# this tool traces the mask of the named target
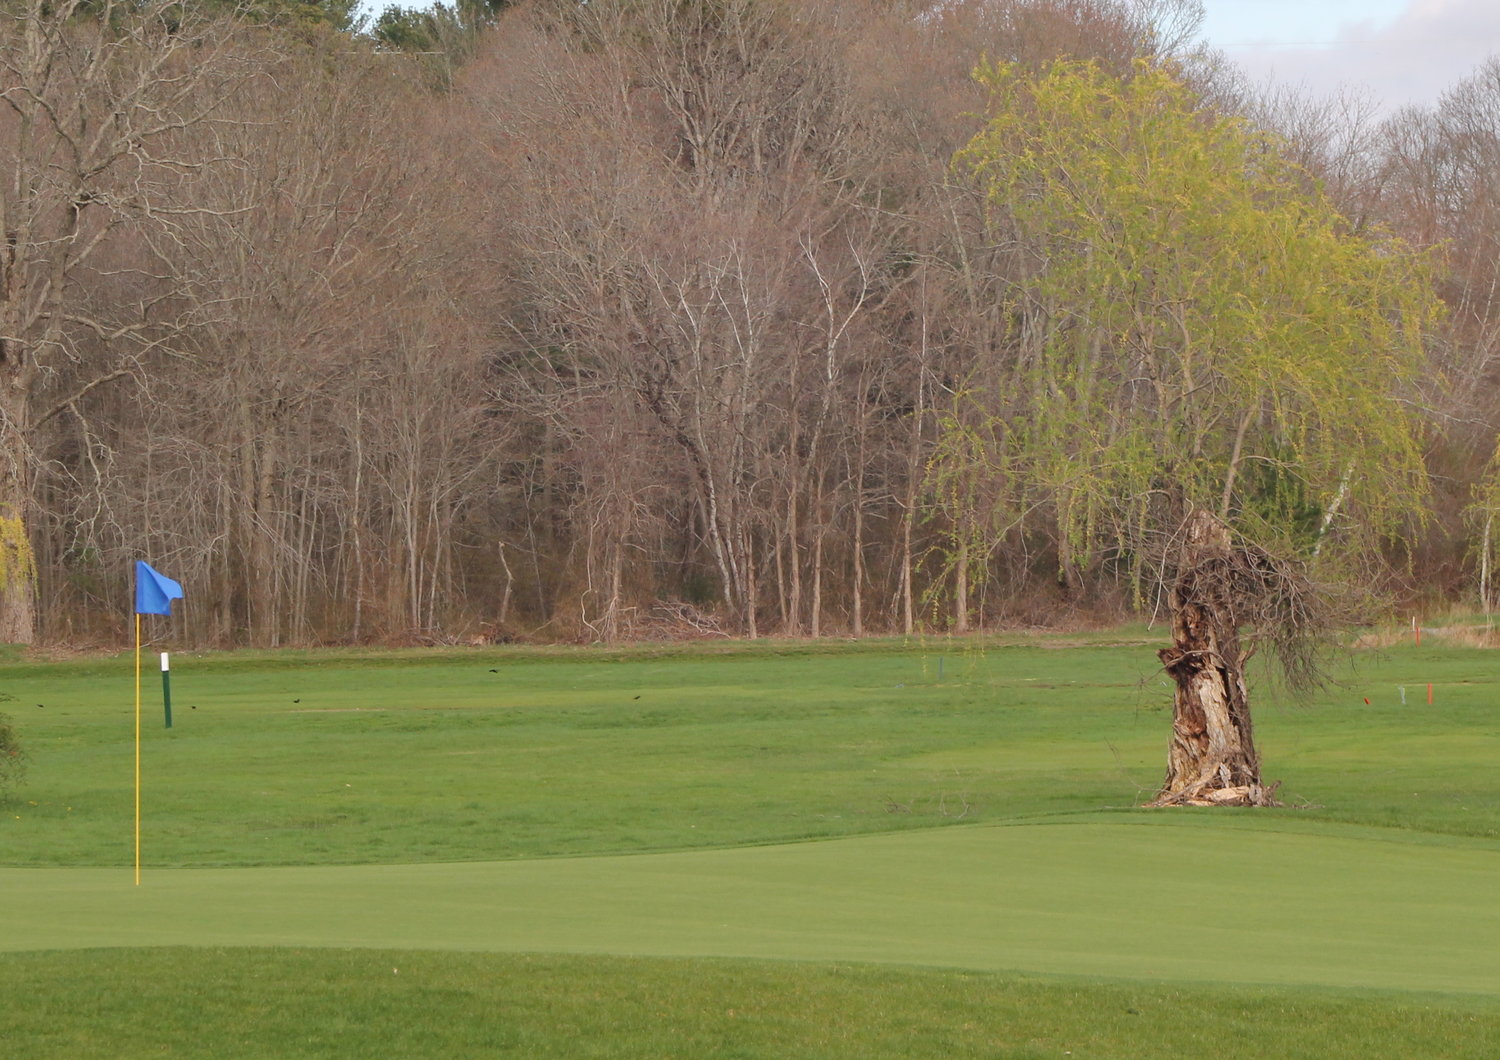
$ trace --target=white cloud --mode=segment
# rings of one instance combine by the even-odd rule
[[[1345,21],[1333,37],[1314,46],[1227,46],[1224,51],[1256,81],[1270,80],[1304,86],[1317,94],[1330,94],[1345,86],[1366,89],[1374,100],[1390,111],[1408,103],[1426,105],[1492,55],[1500,54],[1500,5],[1494,0],[1410,0],[1394,18]]]

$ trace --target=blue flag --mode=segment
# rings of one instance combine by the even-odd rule
[[[143,561],[137,561],[136,572],[135,613],[140,614],[170,615],[170,600],[183,598],[183,590],[178,582],[164,576]]]

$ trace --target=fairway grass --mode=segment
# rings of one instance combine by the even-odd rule
[[[7,1056],[384,1056],[1182,1056],[1212,1044],[1218,1056],[1493,1056],[1500,1004],[1500,692],[1491,651],[1440,644],[1360,655],[1340,683],[1302,707],[1259,694],[1256,738],[1287,807],[1272,811],[1144,810],[1165,756],[1170,700],[1151,653],[1156,640],[1137,631],[1113,636],[847,645],[730,645],[592,653],[522,650],[204,656],[174,662],[175,728],[166,732],[148,696],[143,757],[142,883],[132,881],[130,663],[124,658],[0,665],[0,708],[16,718],[31,755],[29,783],[0,808],[0,984],[41,983],[0,1019]],[[140,1015],[118,998],[139,992]]]
[[[1100,644],[1033,638],[1022,643],[940,642],[793,651],[735,645],[664,654],[497,651],[182,658],[174,665],[175,726],[166,731],[149,683],[142,758],[143,858],[154,867],[431,862],[696,849],[1127,811],[1149,799],[1162,774],[1171,704],[1147,637]],[[1257,699],[1257,734],[1267,774],[1292,808],[1256,816],[1263,823],[1344,821],[1413,831],[1500,838],[1500,692],[1489,651],[1438,647],[1361,656],[1343,683],[1302,707],[1263,692]],[[130,865],[132,858],[133,739],[130,659],[0,666],[0,691],[32,754],[28,784],[0,813],[0,866]]]
[[[1140,648],[1102,648],[1082,654],[1030,646],[934,653],[891,646],[884,651],[778,654],[741,649],[657,658],[492,652],[409,657],[404,665],[345,656],[288,662],[219,655],[174,665],[175,725],[164,730],[158,701],[151,701],[143,745],[143,856],[156,867],[476,860],[734,846],[1129,806],[1157,779],[1162,715],[1142,711],[1141,666],[1152,658]],[[0,817],[0,865],[130,864],[133,754],[128,659],[85,664],[18,668],[0,689],[33,706],[16,707],[33,758],[24,802]]]
[[[939,830],[781,846],[638,856],[433,865],[148,871],[137,889],[128,870],[0,870],[9,921],[0,949],[31,950],[101,946],[321,946],[833,960],[1174,981],[1401,989],[1500,996],[1500,906],[1494,894],[1500,853],[1489,840],[1413,841],[1370,830],[1350,835],[1306,835],[1178,827],[1167,820],[1150,824],[1083,823]],[[1184,889],[1184,864],[1202,884]]]
[[[37,1060],[182,1056],[205,1060],[427,1057],[521,1057],[539,1060],[665,1057],[719,1060],[923,1058],[1105,1058],[1163,1060],[1205,1055],[1226,1060],[1326,1060],[1331,1057],[1489,1060],[1500,1047],[1500,1013],[1493,1005],[1458,1004],[1442,997],[1124,983],[854,965],[390,951],[157,949],[0,955],[0,988],[9,1000],[0,1017],[8,1055]]]

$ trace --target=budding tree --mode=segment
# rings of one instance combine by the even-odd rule
[[[989,122],[959,157],[987,194],[993,227],[1009,249],[1013,281],[1004,309],[1012,331],[1014,361],[1006,389],[1021,405],[987,432],[986,466],[1006,469],[1012,510],[1049,513],[1061,569],[1076,578],[1107,560],[1134,565],[1138,584],[1159,576],[1174,608],[1174,645],[1161,658],[1177,684],[1171,765],[1158,800],[1164,803],[1267,803],[1250,726],[1244,666],[1259,644],[1270,644],[1295,680],[1310,676],[1310,644],[1324,626],[1309,577],[1344,553],[1362,551],[1423,503],[1426,485],[1416,424],[1404,398],[1423,369],[1423,331],[1434,316],[1435,298],[1421,258],[1379,231],[1356,234],[1269,137],[1240,121],[1209,113],[1168,71],[1143,63],[1121,78],[1088,63],[1062,62],[1038,73],[1005,64],[980,70],[992,97]]]

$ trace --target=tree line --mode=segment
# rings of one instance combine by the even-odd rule
[[[199,644],[254,645],[536,637],[587,641],[698,634],[854,635],[1119,616],[1156,609],[1170,580],[1169,541],[1187,511],[1207,508],[1263,547],[1393,596],[1489,603],[1500,497],[1490,366],[1499,348],[1500,62],[1461,78],[1436,106],[1382,117],[1361,102],[1259,92],[1197,40],[1195,0],[559,0],[392,10],[363,26],[348,3],[165,4],[147,0],[8,0],[0,5],[0,231],[0,640],[116,643],[127,634],[130,564],[145,557],[189,588],[177,633]]]

